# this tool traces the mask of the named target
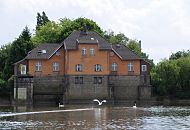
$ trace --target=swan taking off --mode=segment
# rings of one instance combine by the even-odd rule
[[[103,102],[106,102],[106,100],[102,100],[101,102],[97,99],[92,100],[99,103],[98,104],[98,105],[102,105]]]

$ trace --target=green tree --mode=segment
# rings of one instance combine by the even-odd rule
[[[78,18],[74,20],[69,20],[71,19],[63,18],[65,19],[60,19],[60,21],[56,23],[57,22],[52,21],[48,22],[44,25],[41,26],[40,29],[36,30],[36,34],[33,38],[33,42],[38,43],[36,44],[43,43],[60,43],[74,31],[77,30],[82,30],[87,29],[89,31],[95,31],[102,35],[103,35],[103,32],[99,26],[93,21],[89,19],[85,18]]]
[[[29,27],[25,27],[19,37],[20,38],[18,38],[12,43],[8,52],[8,56],[7,59],[4,60],[4,64],[3,71],[4,77],[3,77],[6,81],[11,77],[9,76],[13,75],[13,64],[18,61],[24,58],[28,53],[28,52],[34,48],[34,46],[31,40],[31,34],[28,28]]]
[[[186,98],[190,98],[190,75],[190,56],[184,55],[188,53],[188,50],[187,52],[183,52],[183,55],[180,50],[180,56],[179,53],[176,53],[175,58],[173,56],[175,55],[173,54],[169,57],[173,57],[173,58],[170,58],[170,60],[165,60],[161,62],[154,67],[151,72],[152,79],[152,83],[155,89],[156,90],[154,92],[158,95],[164,95],[177,98],[182,98],[182,99]]]
[[[169,59],[171,60],[175,60],[181,58],[181,57],[185,57],[190,56],[190,51],[188,49],[187,52],[183,50],[184,51],[179,51],[175,53],[172,53],[172,54]]]
[[[44,11],[42,12],[42,16],[38,11],[37,15],[36,19],[37,17],[37,21],[36,30],[40,29],[40,27],[44,25],[48,22],[50,21]]]
[[[120,33],[116,34],[115,35],[113,31],[106,31],[104,32],[104,36],[108,41],[109,43],[116,44],[123,44],[127,45],[129,40],[129,38],[124,35],[126,34]]]
[[[36,30],[36,34],[35,35],[32,39],[32,40],[35,44],[44,43],[58,43],[61,36],[61,33],[62,29],[61,25],[52,21],[48,22],[44,25],[39,28],[41,29]]]

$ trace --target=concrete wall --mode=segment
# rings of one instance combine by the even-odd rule
[[[117,76],[97,75],[68,75],[64,76],[53,76],[35,77],[31,79],[29,78],[17,78],[17,89],[15,86],[15,97],[19,100],[24,100],[28,103],[34,103],[34,105],[49,104],[54,105],[60,102],[68,103],[74,101],[79,101],[81,102],[94,99],[94,98],[111,100],[118,101],[126,101],[143,100],[147,100],[151,98],[151,92],[152,90],[150,85],[150,81],[143,82],[143,79],[148,78],[145,80],[150,80],[150,77],[136,76]],[[97,84],[94,83],[94,77],[98,77],[102,78],[102,82]],[[82,77],[83,80],[82,83],[76,83],[76,77]]]
[[[96,98],[101,99],[109,99],[108,84],[108,76],[97,75],[91,76],[93,75],[71,75],[67,78],[69,78],[68,93],[68,100],[80,100],[78,99],[89,100]],[[83,77],[83,84],[75,84],[75,77],[79,76],[77,77]],[[100,84],[94,84],[94,77],[101,77],[102,79],[102,83]]]
[[[55,104],[53,105],[60,103],[58,102],[63,102],[64,98],[65,89],[65,77],[63,76],[47,76],[43,77],[34,77],[33,92],[33,96],[34,104],[46,104],[50,103]]]
[[[33,78],[28,76],[23,76],[25,77],[15,77],[14,86],[14,101],[17,102],[22,102],[28,104],[33,104]]]
[[[137,100],[138,98],[138,87],[140,83],[140,77],[138,76],[109,76],[109,82],[110,86],[112,86],[114,90],[114,100]]]

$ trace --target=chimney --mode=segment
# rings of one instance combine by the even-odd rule
[[[139,40],[139,46],[141,50],[141,40]]]

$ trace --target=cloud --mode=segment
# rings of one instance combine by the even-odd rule
[[[86,17],[94,20],[105,30],[111,29],[116,32],[120,32],[125,33],[128,37],[142,40],[142,44],[143,50],[149,54],[151,58],[156,59],[156,61],[165,57],[167,57],[173,52],[184,49],[190,49],[190,42],[189,38],[190,34],[190,25],[189,27],[190,19],[189,8],[190,2],[187,0],[136,0],[133,1],[129,0],[55,0],[57,1],[49,0],[19,0],[15,1],[11,0],[4,0],[0,2],[0,17],[3,18],[0,27],[3,31],[0,32],[0,44],[4,44],[10,41],[14,40],[14,38],[18,36],[22,29],[27,25],[32,28],[34,28],[36,23],[36,13],[39,12],[45,11],[49,18],[53,20],[57,20],[61,18],[67,17],[73,19],[79,17]]]

